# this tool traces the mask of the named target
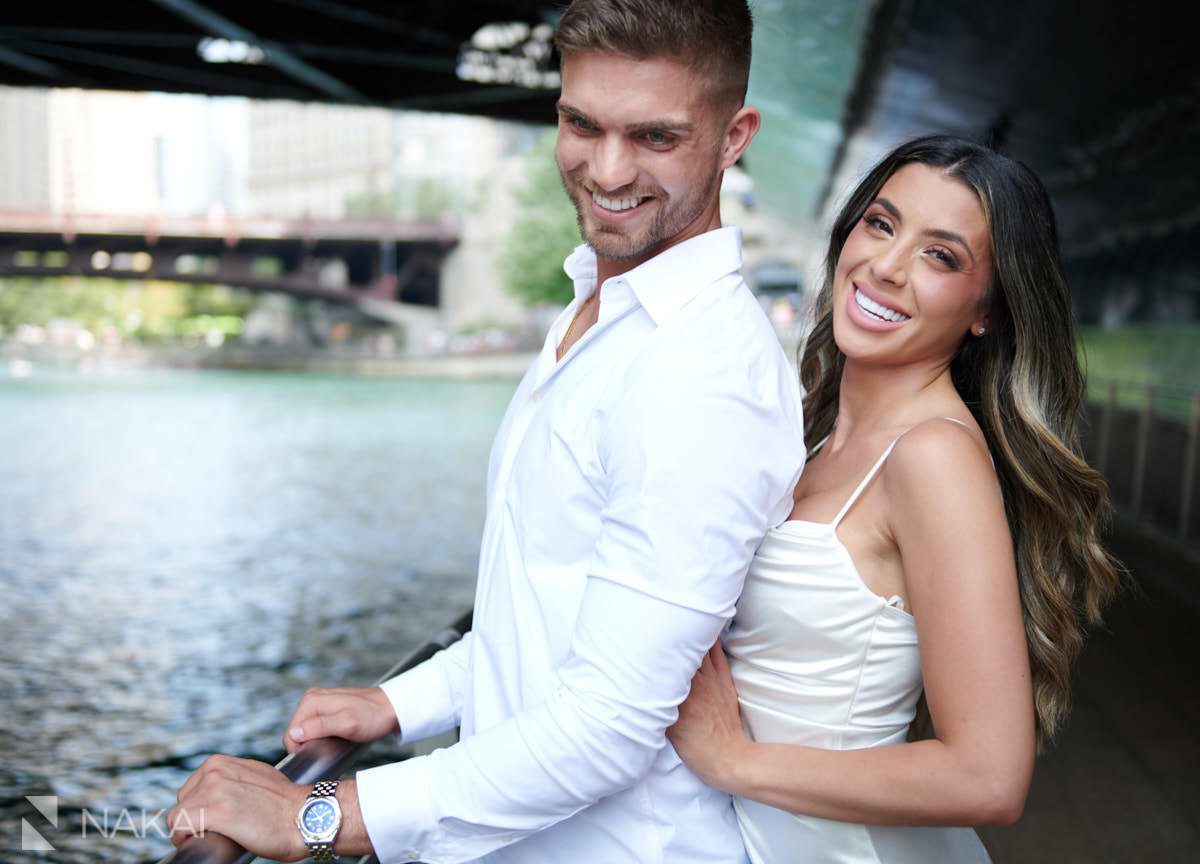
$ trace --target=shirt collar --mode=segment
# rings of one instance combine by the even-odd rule
[[[657,326],[661,325],[691,300],[706,286],[726,275],[739,271],[742,265],[741,243],[742,235],[740,228],[727,226],[703,233],[673,246],[625,273],[608,281],[626,283]],[[595,252],[585,243],[576,248],[564,263],[564,271],[572,279],[576,298],[585,298],[595,290],[597,267]]]
[[[575,298],[581,300],[593,293],[597,276],[597,256],[590,246],[585,243],[576,247],[572,253],[564,260],[563,268],[567,276],[572,280]]]

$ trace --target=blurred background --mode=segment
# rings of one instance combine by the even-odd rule
[[[176,788],[211,751],[277,760],[283,722],[307,685],[366,684],[472,602],[488,444],[519,376],[572,291],[560,265],[579,237],[553,163],[557,4],[538,0],[343,2],[336,0],[145,0],[118,4],[33,3],[0,12],[0,589],[0,861],[156,860],[170,846],[142,817],[172,804]],[[870,164],[901,140],[930,131],[954,132],[990,143],[1033,167],[1054,197],[1089,387],[1088,458],[1109,477],[1117,513],[1110,539],[1134,584],[1084,651],[1072,721],[1059,744],[1041,755],[1025,817],[983,836],[997,862],[1193,861],[1200,841],[1200,740],[1193,632],[1200,609],[1200,469],[1200,72],[1190,20],[1171,3],[893,0],[758,0],[750,100],[764,112],[764,129],[722,188],[723,218],[745,230],[746,276],[792,354],[808,326],[828,226],[843,196]],[[54,820],[27,796],[56,796]]]

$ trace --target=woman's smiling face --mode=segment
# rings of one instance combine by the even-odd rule
[[[846,239],[835,270],[833,305],[834,336],[838,346],[848,359],[888,365],[928,364],[934,367],[947,365],[965,337],[986,324],[985,296],[992,276],[992,259],[987,221],[978,196],[969,186],[938,169],[920,164],[902,166],[885,183]]]

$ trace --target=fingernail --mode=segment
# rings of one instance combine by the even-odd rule
[[[303,729],[299,726],[295,726],[297,727],[292,727],[289,733],[292,738],[296,740],[301,740],[303,735]]]

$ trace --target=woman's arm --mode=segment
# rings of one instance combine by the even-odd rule
[[[900,551],[910,603],[915,612],[926,695],[937,735],[936,739],[846,752],[750,741],[741,728],[732,680],[719,645],[705,659],[670,737],[684,761],[706,781],[739,796],[818,817],[874,824],[923,825],[1009,824],[1019,818],[1032,773],[1035,737],[1028,659],[1011,542],[998,487],[989,460],[967,431],[949,423],[931,422],[912,430],[897,444],[880,477],[892,535]]]

